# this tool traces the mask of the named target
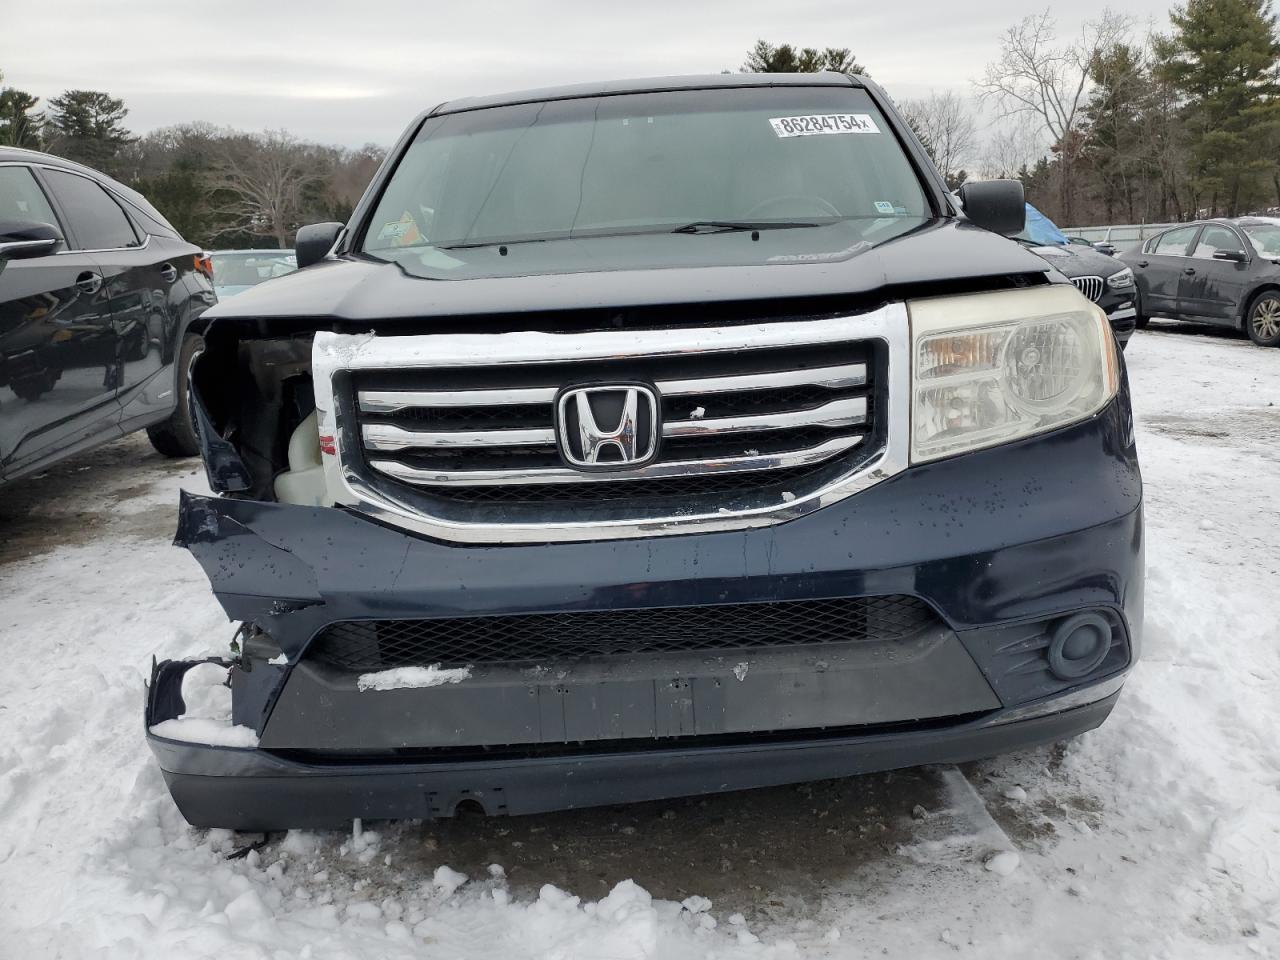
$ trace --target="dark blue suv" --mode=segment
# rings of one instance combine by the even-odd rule
[[[199,560],[239,633],[227,656],[155,665],[145,708],[149,740],[179,807],[191,823],[256,830],[336,824],[351,818],[449,817],[462,806],[498,815],[693,794],[974,758],[1073,736],[1104,721],[1138,652],[1142,615],[1142,488],[1122,359],[1103,312],[1041,259],[1008,238],[1024,227],[1021,187],[1005,182],[970,184],[954,199],[883,91],[859,77],[816,74],[691,77],[568,88],[446,103],[415,119],[347,223],[304,227],[297,240],[298,271],[216,307],[192,379],[191,404],[214,496],[183,495],[177,540]]]

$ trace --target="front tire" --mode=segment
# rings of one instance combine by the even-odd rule
[[[164,456],[174,458],[192,457],[199,453],[199,444],[191,414],[191,405],[188,399],[188,387],[191,368],[196,358],[203,350],[203,338],[195,334],[187,334],[183,339],[176,361],[177,371],[175,389],[177,396],[177,406],[168,419],[147,428],[148,437],[154,449]]]
[[[1149,318],[1145,316],[1142,310],[1141,298],[1139,292],[1135,289],[1134,299],[1135,319],[1135,325],[1136,329],[1145,329],[1149,322]]]
[[[1280,291],[1268,290],[1261,293],[1253,299],[1246,314],[1245,326],[1248,336],[1255,344],[1265,347],[1273,347],[1280,346]]]

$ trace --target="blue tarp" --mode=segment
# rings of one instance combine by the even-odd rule
[[[1069,243],[1068,239],[1056,225],[1033,206],[1027,202],[1026,207],[1026,224],[1022,235],[1034,243],[1046,245],[1065,245]]]

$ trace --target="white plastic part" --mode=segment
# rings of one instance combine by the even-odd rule
[[[331,506],[335,501],[328,494],[320,448],[317,415],[314,411],[301,422],[290,437],[287,454],[289,469],[276,477],[273,488],[278,502],[311,506]]]

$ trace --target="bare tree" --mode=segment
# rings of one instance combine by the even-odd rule
[[[1132,19],[1106,9],[1098,20],[1086,22],[1078,38],[1062,45],[1057,42],[1056,23],[1047,8],[1043,13],[1027,17],[1007,31],[1001,39],[1000,58],[987,66],[983,79],[977,85],[982,99],[995,103],[1001,118],[1023,115],[1034,117],[1049,137],[1060,164],[1060,216],[1070,222],[1075,168],[1086,143],[1084,110],[1090,81],[1090,68],[1099,54],[1127,38],[1132,28]]]
[[[243,230],[261,236],[271,236],[280,248],[287,248],[305,212],[307,191],[323,182],[328,170],[327,165],[318,161],[315,148],[301,142],[284,130],[230,137],[223,141],[216,165],[214,188],[226,192],[231,201],[220,211],[229,218],[229,224],[221,233]]]
[[[1029,169],[1045,154],[1041,138],[1032,120],[1025,117],[1017,117],[991,125],[988,139],[979,159],[979,169],[983,176],[990,178],[1017,177],[1021,171]]]
[[[935,163],[949,184],[957,172],[972,161],[976,140],[976,126],[973,114],[964,100],[955,93],[949,91],[941,94],[934,92],[924,99],[904,101],[900,106],[912,125],[928,144]]]

